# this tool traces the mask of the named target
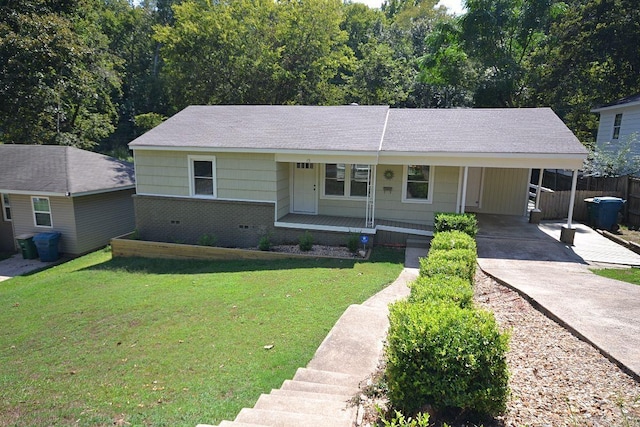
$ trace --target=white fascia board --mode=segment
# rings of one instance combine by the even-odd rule
[[[129,185],[127,186],[97,190],[84,192],[72,193],[62,193],[54,192],[38,191],[20,190],[0,189],[0,193],[8,194],[21,195],[35,196],[52,197],[78,197],[90,195],[100,194],[123,190],[131,189],[135,189],[135,185]]]
[[[401,165],[418,163],[436,166],[453,166],[517,168],[579,169],[582,167],[587,154],[508,154],[498,156],[492,153],[380,153],[379,164]]]
[[[626,103],[607,106],[594,108],[590,110],[590,111],[594,113],[598,113],[611,110],[626,108],[630,107],[639,106],[640,104],[640,100],[636,101]]]
[[[331,152],[329,151],[319,152],[313,151],[315,152],[301,152],[297,153],[287,152],[279,152],[275,154],[275,162],[293,162],[316,163],[353,163],[374,165],[377,164],[377,152],[353,152],[349,151]]]

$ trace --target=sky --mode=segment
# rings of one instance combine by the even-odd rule
[[[449,9],[450,13],[454,13],[458,15],[462,14],[463,10],[462,5],[462,0],[440,0],[439,5],[444,5]],[[382,0],[353,0],[353,1],[366,4],[370,7],[374,8],[378,8],[382,5]]]

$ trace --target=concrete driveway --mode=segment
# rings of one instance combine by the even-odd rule
[[[480,231],[477,237],[478,249],[478,264],[483,271],[500,282],[516,290],[549,316],[595,347],[635,378],[640,380],[640,286],[600,277],[591,272],[590,268],[605,266],[640,266],[640,256],[602,236],[588,227],[578,223],[573,247],[559,242],[561,222],[546,222],[540,225],[529,224],[524,217],[488,215],[478,215]]]

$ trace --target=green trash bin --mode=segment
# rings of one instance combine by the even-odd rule
[[[33,240],[34,234],[22,234],[15,237],[21,249],[23,259],[35,259],[39,257],[38,253],[37,248]]]

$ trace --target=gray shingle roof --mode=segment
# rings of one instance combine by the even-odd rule
[[[550,108],[515,108],[511,109],[390,109],[387,128],[382,146],[382,152],[444,153],[528,154],[587,154],[586,149]]]
[[[47,193],[64,195],[68,193],[72,195],[84,193],[103,192],[126,188],[130,188],[135,185],[133,164],[118,160],[111,157],[67,146],[23,145],[0,145],[0,192],[30,192]]]
[[[317,150],[340,151],[377,151],[382,137],[388,106],[329,106],[325,107],[305,106],[190,106],[130,143],[131,148],[148,146],[268,150]]]
[[[537,154],[587,154],[586,149],[550,108],[512,109],[393,109],[383,106],[192,106],[183,110],[160,125],[130,143],[131,148],[155,147],[189,149],[260,150],[274,152],[305,150],[320,151],[377,152],[383,135],[382,152],[432,153]]]

